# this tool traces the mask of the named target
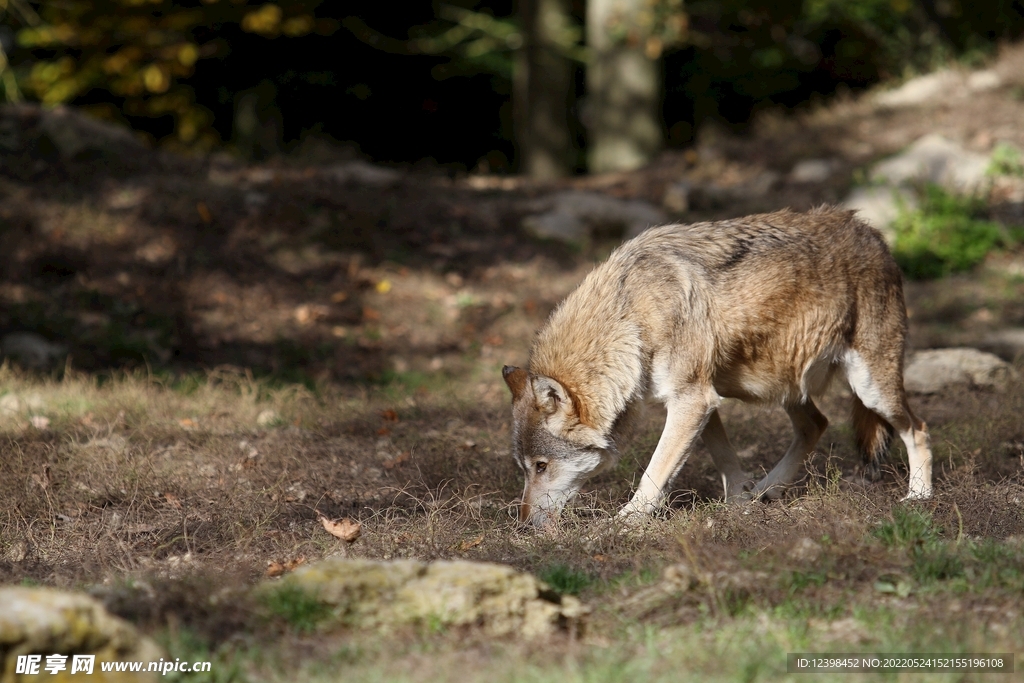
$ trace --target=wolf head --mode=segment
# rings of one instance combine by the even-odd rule
[[[525,473],[525,487],[518,513],[520,523],[543,527],[551,524],[587,478],[613,464],[617,457],[617,452],[608,439],[587,423],[580,401],[564,385],[551,377],[531,374],[521,368],[504,366],[502,374],[512,394],[512,450],[516,463]]]

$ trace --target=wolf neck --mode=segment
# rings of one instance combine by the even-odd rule
[[[548,323],[539,334],[530,357],[530,373],[549,376],[563,385],[571,396],[578,415],[580,436],[598,436],[607,441],[615,421],[628,405],[643,394],[645,366],[641,330],[622,313],[621,303],[610,297],[600,296],[603,292],[588,291],[586,280],[552,315]]]

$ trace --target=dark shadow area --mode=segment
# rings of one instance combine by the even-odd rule
[[[198,160],[159,153],[134,145],[126,152],[101,142],[85,144],[73,157],[62,154],[36,108],[8,106],[0,115],[9,142],[0,151],[0,191],[6,197],[0,212],[0,246],[2,250],[0,335],[28,331],[55,345],[66,347],[75,368],[91,371],[147,366],[154,371],[180,373],[226,364],[249,368],[258,375],[309,383],[316,379],[375,381],[384,378],[387,357],[401,351],[430,356],[473,343],[505,309],[478,303],[459,304],[459,327],[464,337],[427,344],[391,344],[372,328],[381,315],[366,302],[365,294],[386,289],[380,270],[429,274],[469,282],[495,264],[524,263],[541,257],[567,268],[579,264],[580,254],[566,246],[534,241],[520,233],[520,214],[506,192],[474,191],[430,172],[399,171],[360,162],[340,162],[317,166],[245,166],[222,159]],[[57,357],[29,365],[54,368],[62,364]]]

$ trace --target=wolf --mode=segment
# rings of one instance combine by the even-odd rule
[[[867,474],[876,479],[895,430],[909,453],[909,488],[905,499],[926,499],[932,495],[932,459],[927,427],[910,409],[902,380],[907,324],[901,273],[880,234],[849,211],[825,206],[803,214],[787,210],[724,221],[652,227],[619,247],[556,307],[534,341],[527,368],[504,366],[502,374],[512,396],[512,450],[515,461],[525,474],[525,489],[517,511],[520,522],[542,527],[551,524],[588,477],[614,466],[644,402],[654,399],[667,407],[664,429],[635,493],[619,515],[641,519],[657,510],[699,436],[721,474],[727,502],[777,497],[795,480],[829,422],[813,403],[836,375],[845,376],[853,392],[852,422]],[[782,405],[792,422],[795,437],[780,462],[758,482],[744,472],[717,412],[723,398]]]

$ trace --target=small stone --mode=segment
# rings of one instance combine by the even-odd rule
[[[256,419],[257,425],[263,427],[271,426],[280,420],[279,415],[274,409],[265,409],[259,413]]]
[[[822,550],[822,546],[812,539],[804,536],[796,541],[790,551],[790,558],[798,562],[805,563],[813,563],[821,556]]]
[[[828,180],[833,174],[835,167],[834,161],[829,159],[806,159],[798,162],[789,173],[788,180],[795,183],[822,183]]]

